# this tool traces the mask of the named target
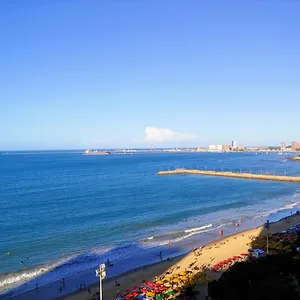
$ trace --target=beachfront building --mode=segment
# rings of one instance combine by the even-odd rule
[[[208,147],[209,151],[222,151],[222,145],[209,145]]]
[[[237,148],[237,142],[236,141],[232,141],[232,145],[231,145],[233,149]]]
[[[294,141],[293,140],[291,147],[292,151],[300,151],[300,142]]]
[[[286,144],[287,143],[283,142],[281,144],[281,150],[285,151],[286,149]]]
[[[223,145],[222,146],[222,151],[226,151],[224,152],[230,151],[230,145],[225,144]]]

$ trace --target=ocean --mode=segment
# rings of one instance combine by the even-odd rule
[[[0,154],[0,295],[4,299],[32,289],[37,283],[41,286],[63,278],[68,278],[89,271],[93,273],[98,264],[105,262],[107,258],[115,265],[107,275],[111,276],[142,265],[156,262],[160,260],[159,252],[163,252],[163,259],[185,253],[196,245],[217,238],[217,230],[221,227],[226,235],[237,229],[232,225],[242,219],[242,223],[248,226],[260,225],[267,219],[273,221],[300,209],[300,186],[295,183],[288,183],[186,175],[166,176],[156,176],[157,171],[172,169],[178,167],[263,173],[267,172],[284,175],[300,175],[300,164],[290,161],[284,161],[282,156],[277,154],[253,153],[156,153],[97,156],[84,156],[76,152],[30,153]],[[85,282],[98,281],[96,277],[90,273]]]

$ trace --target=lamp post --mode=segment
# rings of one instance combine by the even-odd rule
[[[105,264],[100,264],[99,269],[96,270],[95,273],[96,271],[96,276],[99,277],[99,286],[100,300],[104,299],[103,298],[102,285],[102,280],[104,280],[106,276],[105,266],[106,268]]]
[[[267,230],[267,246],[266,244],[267,248],[267,254],[269,254],[269,247],[268,242],[269,244],[269,239],[268,239],[270,224],[268,219],[265,225],[265,226]]]

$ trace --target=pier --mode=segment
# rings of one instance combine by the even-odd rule
[[[300,177],[298,176],[283,176],[279,175],[261,174],[242,173],[226,172],[208,171],[200,170],[180,169],[182,168],[178,169],[165,171],[160,171],[156,174],[159,175],[181,175],[185,174],[192,175],[215,176],[223,177],[238,178],[244,179],[265,180],[272,181],[291,182],[300,183]]]

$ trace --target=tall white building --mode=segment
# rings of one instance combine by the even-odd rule
[[[232,141],[232,148],[237,148],[237,142],[236,141]]]

